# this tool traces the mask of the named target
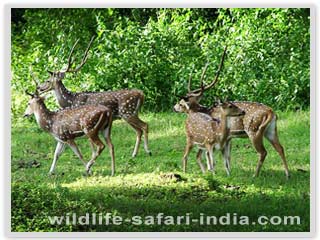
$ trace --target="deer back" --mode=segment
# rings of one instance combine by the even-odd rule
[[[191,111],[188,115],[186,122],[186,128],[187,136],[194,142],[200,144],[208,143],[212,143],[216,141],[217,137],[219,136],[219,132],[217,131],[219,127],[219,122],[215,120],[209,115],[203,113]]]
[[[231,102],[236,106],[244,111],[245,111],[245,115],[241,116],[233,117],[230,118],[230,130],[233,135],[242,135],[247,133],[245,132],[256,132],[261,126],[265,121],[274,116],[274,114],[271,108],[267,106],[260,103],[254,102]],[[221,113],[219,109],[213,106],[210,111],[210,115],[215,118],[221,118]]]
[[[69,108],[55,112],[52,117],[52,124],[50,132],[57,138],[64,141],[65,140],[72,139],[84,135],[85,133],[97,128],[98,129],[105,127],[108,123],[108,118],[112,115],[111,110],[106,107],[102,106],[95,106],[87,105],[73,108]]]
[[[133,89],[134,90],[119,90],[115,91],[95,92],[85,92],[76,94],[75,99],[72,104],[73,106],[90,105],[102,105],[108,107],[112,110],[114,120],[117,118],[128,117],[133,115],[137,115],[140,108],[144,100],[144,96],[142,91]]]

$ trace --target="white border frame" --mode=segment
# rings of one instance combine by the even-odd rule
[[[2,161],[3,165],[2,172],[4,179],[3,189],[5,189],[5,200],[3,221],[4,232],[7,237],[74,237],[78,238],[95,237],[124,238],[128,237],[133,238],[159,237],[164,238],[177,237],[192,238],[233,237],[305,237],[311,237],[315,236],[315,219],[316,221],[315,206],[316,193],[315,183],[316,177],[315,172],[316,150],[316,136],[315,132],[316,128],[316,72],[316,26],[317,18],[316,14],[317,4],[313,1],[308,0],[303,3],[299,1],[291,1],[291,3],[280,3],[275,0],[268,1],[268,3],[253,3],[249,1],[240,1],[234,0],[226,2],[218,1],[211,3],[201,0],[194,2],[187,0],[179,4],[169,0],[165,0],[160,3],[151,3],[144,0],[136,2],[120,0],[110,1],[108,4],[104,3],[90,2],[90,0],[79,1],[73,0],[63,4],[63,0],[59,0],[60,2],[54,3],[50,2],[44,3],[39,0],[32,0],[27,3],[23,1],[16,0],[9,2],[4,2],[3,10],[1,9],[3,15],[1,23],[4,30],[3,39],[1,46],[1,52],[5,58],[0,60],[3,68],[3,79],[0,90],[2,98],[1,105],[1,116],[5,116],[5,120],[1,118],[0,129],[3,134],[1,139],[0,150],[3,155]],[[173,8],[194,7],[212,8],[225,7],[234,8],[238,7],[259,8],[263,7],[276,8],[310,8],[311,24],[310,78],[310,156],[310,185],[310,232],[215,232],[116,232],[100,232],[96,233],[88,232],[67,232],[45,233],[29,232],[25,233],[17,232],[11,232],[11,201],[10,197],[11,193],[10,183],[11,163],[11,131],[10,108],[11,104],[10,93],[10,82],[6,79],[11,79],[10,68],[11,50],[10,33],[11,31],[10,26],[11,8],[71,8],[135,8],[148,7],[152,8],[161,7]]]

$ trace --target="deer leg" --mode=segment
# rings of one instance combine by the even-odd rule
[[[56,164],[56,163],[58,159],[62,153],[65,147],[65,143],[58,141],[56,147],[54,155],[54,158],[52,164],[50,168],[49,174],[52,175],[54,171]]]
[[[90,147],[92,152],[91,157],[92,160],[94,158],[96,153],[95,152],[95,145],[91,140],[90,143]]]
[[[91,144],[92,147],[93,145],[92,159],[87,163],[86,167],[87,173],[89,173],[92,166],[95,162],[96,159],[101,153],[105,147],[105,146],[98,136],[97,134],[91,136],[90,135],[88,136]],[[94,149],[94,145],[97,146],[97,150],[95,152]]]
[[[149,149],[148,144],[148,130],[149,128],[147,123],[144,123],[143,131],[144,133],[143,132],[144,140],[144,146],[145,152],[149,154],[151,157],[152,153]]]
[[[211,167],[210,159],[208,151],[205,151],[205,156],[207,163],[207,169],[210,169]]]
[[[275,123],[275,122],[270,124],[270,127],[267,129],[266,130],[264,135],[267,139],[272,145],[276,151],[277,151],[281,158],[284,166],[286,177],[289,178],[290,176],[286,159],[283,147],[282,146],[279,141],[277,130]]]
[[[208,160],[208,170],[214,173],[215,169],[216,161],[215,163],[213,152],[213,146],[209,145],[206,145],[207,154]]]
[[[254,137],[250,136],[250,138],[255,148],[259,155],[259,162],[258,162],[254,176],[255,177],[256,177],[260,174],[259,173],[264,161],[267,154],[267,152],[263,144],[263,134],[260,132],[258,132]]]
[[[206,170],[202,163],[201,158],[202,160],[202,156],[203,150],[201,149],[199,149],[197,155],[197,161],[199,165],[202,172],[203,173],[205,173]]]
[[[192,143],[191,145],[190,141],[187,141],[187,143],[184,154],[182,161],[183,168],[183,172],[186,172],[186,168],[187,164],[188,156],[192,148]]]
[[[141,140],[142,132],[142,130],[130,124],[135,130],[136,132],[136,141],[134,149],[132,155],[132,157],[136,157],[136,156],[138,152]]]
[[[67,143],[75,154],[81,161],[86,168],[86,162],[85,162],[81,153],[79,149],[74,140],[68,140]]]
[[[230,175],[231,167],[230,163],[231,159],[230,155],[231,149],[231,140],[227,140],[227,141],[223,149],[222,150],[222,154],[223,154],[225,170],[226,170],[228,176]]]
[[[134,158],[137,154],[141,139],[142,134],[143,132],[144,138],[144,148],[147,154],[151,155],[151,151],[149,150],[148,143],[148,124],[143,121],[137,116],[130,116],[130,117],[125,119],[129,124],[131,126],[134,128],[137,134],[137,138],[135,148],[132,155]]]
[[[111,158],[111,176],[114,176],[115,172],[115,160],[114,151],[114,147],[111,141],[111,126],[112,122],[111,121],[108,127],[107,125],[107,127],[104,131],[104,135],[107,145],[108,145]]]

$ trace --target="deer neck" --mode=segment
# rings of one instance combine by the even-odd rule
[[[210,114],[210,109],[208,107],[201,105],[198,103],[191,103],[190,105],[190,109],[191,109],[195,112],[201,112],[203,113]]]
[[[220,130],[221,128],[221,136],[220,138],[221,146],[225,146],[224,145],[227,139],[230,132],[231,122],[230,117],[226,115],[223,113],[221,113]]]
[[[50,131],[52,126],[52,112],[49,110],[47,108],[43,101],[39,101],[34,112],[35,117],[38,124],[43,130]]]
[[[64,108],[64,107],[68,107],[72,105],[74,98],[74,94],[67,89],[63,84],[62,81],[57,81],[56,85],[55,83],[54,91],[58,102],[60,106]]]

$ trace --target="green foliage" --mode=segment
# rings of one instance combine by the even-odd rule
[[[232,139],[232,172],[230,177],[226,175],[220,153],[216,152],[217,174],[202,175],[196,160],[196,148],[190,154],[186,175],[181,170],[181,160],[185,146],[184,125],[185,115],[173,113],[162,113],[142,115],[142,119],[150,123],[150,148],[154,156],[148,157],[141,146],[138,156],[134,159],[129,158],[135,142],[133,130],[122,121],[114,121],[112,139],[115,147],[116,165],[116,176],[110,177],[111,162],[107,147],[93,166],[93,177],[83,177],[84,168],[82,164],[68,147],[57,162],[56,175],[51,177],[47,176],[54,153],[55,140],[33,123],[20,123],[12,128],[11,197],[12,231],[24,232],[35,231],[63,232],[62,231],[181,231],[235,232],[239,231],[294,232],[309,231],[310,221],[310,124],[309,112],[299,111],[295,112],[279,113],[278,127],[280,140],[285,149],[291,175],[290,179],[286,180],[281,160],[279,156],[269,143],[265,143],[268,153],[259,178],[252,178],[258,159],[257,154],[248,139]],[[222,216],[228,213],[249,216],[252,221],[261,215],[270,216],[301,216],[301,225],[224,225],[220,224],[208,226],[195,223],[190,225],[114,225],[51,225],[47,216],[58,216],[75,213],[79,216],[88,213],[108,213],[124,217],[156,215],[161,212],[166,215],[179,216],[190,213],[192,217],[198,217],[200,213],[217,216]],[[83,138],[77,141],[85,159],[89,159],[91,153],[87,139]],[[40,167],[36,168],[23,164],[35,160],[41,163]]]
[[[29,66],[33,64],[33,70],[43,82],[48,76],[46,70],[58,70],[65,66],[69,51],[76,39],[80,39],[75,53],[78,63],[92,34],[96,36],[87,63],[77,75],[68,74],[64,82],[71,91],[100,91],[109,89],[136,88],[143,90],[146,96],[145,109],[155,111],[171,109],[178,97],[186,93],[187,80],[194,66],[193,88],[198,87],[202,69],[206,62],[210,62],[206,82],[214,78],[224,46],[228,44],[228,54],[217,86],[207,93],[203,103],[209,104],[217,97],[239,100],[259,101],[278,109],[286,109],[309,108],[309,74],[310,21],[308,9],[280,9],[276,8],[236,9],[36,9],[14,10],[12,24],[12,112],[15,118],[24,110],[27,97],[23,95],[24,89],[34,89],[29,72]],[[56,107],[50,102],[51,108]]]

